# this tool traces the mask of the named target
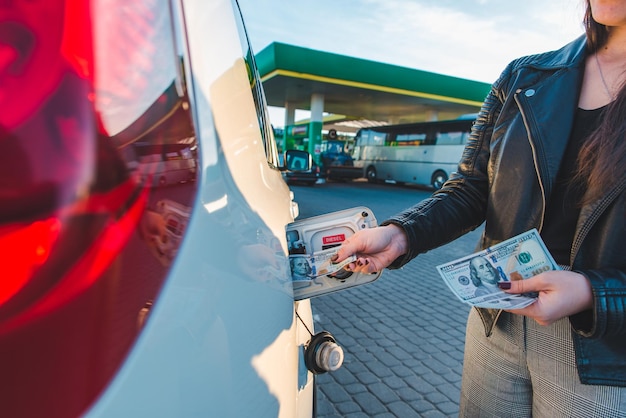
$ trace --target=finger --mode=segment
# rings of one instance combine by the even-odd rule
[[[371,264],[369,259],[365,258],[358,258],[357,260],[345,266],[344,269],[357,273],[372,273],[373,271]]]
[[[356,263],[359,269],[359,271],[364,272],[369,272],[369,266],[370,262],[369,259],[360,257],[360,258],[357,259]]]
[[[545,286],[542,280],[538,276],[534,276],[527,279],[521,280],[517,280],[509,282],[501,282],[498,284],[500,288],[504,290],[506,293],[517,294],[533,292],[537,292],[543,290]]]
[[[337,252],[331,259],[332,263],[337,263],[342,261],[347,258],[357,253],[358,247],[359,247],[356,241],[347,240],[342,243]]]

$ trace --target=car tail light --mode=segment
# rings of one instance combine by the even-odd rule
[[[0,227],[0,254],[11,262],[4,263],[4,276],[11,280],[5,280],[0,289],[0,306],[21,290],[28,282],[33,273],[45,263],[58,236],[61,225],[59,219],[52,218],[33,222],[25,225],[7,225]]]
[[[160,289],[177,250],[171,245],[156,256],[151,244],[152,220],[167,216],[154,208],[174,208],[187,219],[196,193],[197,146],[186,93],[178,88],[181,62],[176,54],[167,0],[136,0],[131,7],[121,0],[50,0],[42,1],[4,2],[0,9],[0,249],[2,267],[0,283],[0,401],[3,417],[55,417],[80,416],[116,373],[139,334]],[[165,160],[175,154],[178,164],[186,167],[179,180],[143,160]],[[176,233],[176,244],[183,240],[186,224],[170,220],[165,233]],[[166,179],[167,188],[147,181],[158,173]]]

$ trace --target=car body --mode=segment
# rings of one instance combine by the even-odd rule
[[[320,159],[322,167],[321,171],[324,178],[332,180],[350,180],[359,178],[363,176],[363,170],[359,167],[354,167],[353,157],[345,149],[346,144],[345,141],[334,139],[327,139],[322,142],[321,148]]]
[[[263,90],[236,0],[188,0],[82,1],[51,0],[44,2],[11,2],[0,7],[0,37],[4,58],[0,64],[0,167],[4,180],[0,185],[0,252],[4,267],[0,293],[0,400],[3,417],[111,417],[134,416],[167,417],[311,417],[314,413],[314,375],[326,367],[310,357],[320,349],[339,359],[339,351],[327,333],[315,340],[310,300],[294,291],[290,275],[286,230],[299,212],[285,181],[269,119]],[[165,167],[141,163],[146,154],[183,160],[184,176],[159,182]],[[336,218],[315,220],[332,232]],[[326,279],[337,291],[347,281]]]

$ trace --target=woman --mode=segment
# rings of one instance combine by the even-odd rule
[[[382,227],[360,231],[340,247],[336,262],[356,253],[358,259],[348,267],[357,272],[376,272],[386,267],[399,268],[419,254],[451,241],[486,222],[480,245],[482,249],[536,227],[562,270],[546,272],[523,281],[503,283],[509,293],[539,292],[539,300],[525,309],[506,311],[473,308],[468,319],[460,411],[461,416],[526,416],[545,417],[570,416],[626,416],[626,192],[626,0],[588,0],[585,18],[586,35],[558,50],[513,61],[494,84],[480,112],[456,174],[430,198],[382,223]]]

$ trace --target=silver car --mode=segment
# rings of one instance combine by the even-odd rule
[[[343,353],[330,333],[315,331],[308,298],[376,279],[342,272],[315,276],[294,286],[288,258],[303,250],[312,264],[315,251],[328,251],[356,229],[375,225],[375,218],[363,208],[293,223],[299,211],[282,174],[261,84],[236,0],[94,0],[86,1],[48,0],[5,2],[0,7],[0,245],[3,270],[0,285],[0,401],[3,417],[143,416],[158,417],[311,417],[314,413],[314,376],[340,367]],[[288,243],[286,234],[299,239]]]

